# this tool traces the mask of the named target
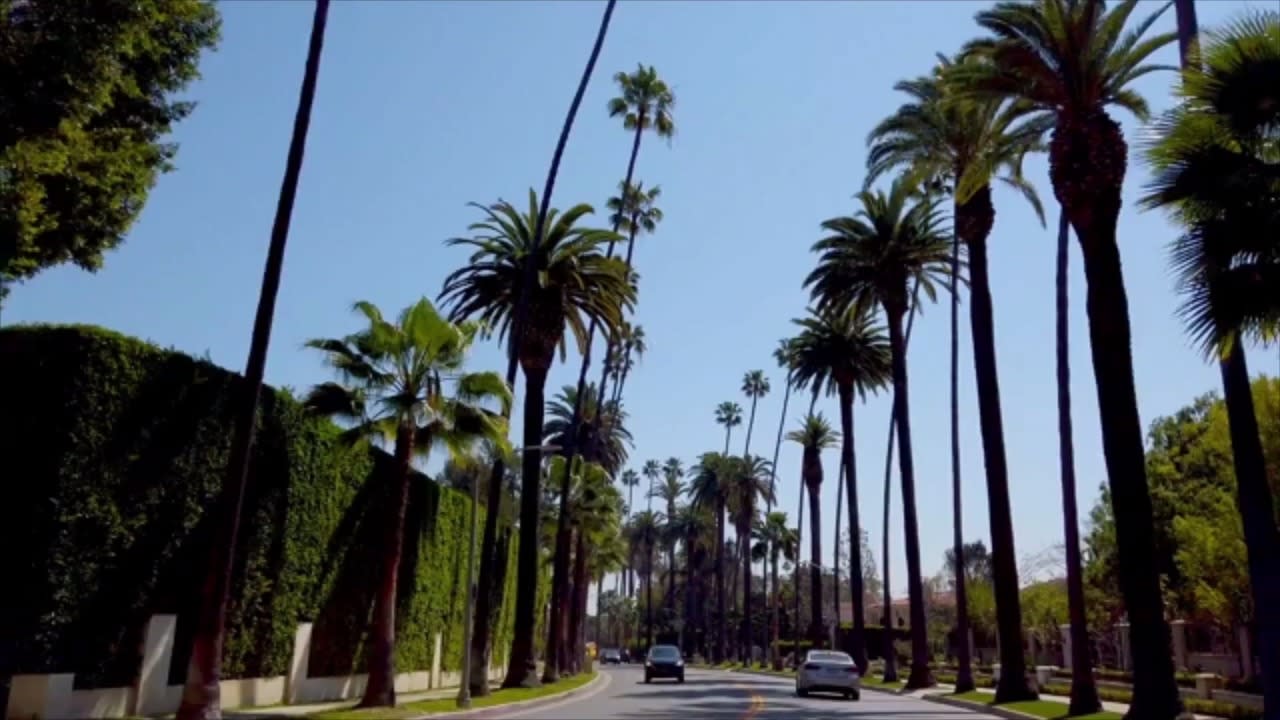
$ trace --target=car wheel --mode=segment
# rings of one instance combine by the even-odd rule
[[[650,684],[652,679],[650,675],[646,674],[644,680],[645,684]]]
[[[795,693],[797,697],[804,698],[808,696],[808,691],[797,687]]]
[[[677,677],[678,683],[682,684],[685,682],[685,678],[683,674]]]
[[[855,691],[850,695],[850,699],[854,701],[859,701],[860,699],[860,693],[859,691]]]

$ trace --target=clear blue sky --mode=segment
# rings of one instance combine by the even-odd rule
[[[721,400],[738,400],[743,371],[764,368],[775,389],[760,405],[753,449],[769,456],[778,426],[783,380],[770,355],[805,306],[804,278],[820,220],[854,210],[850,197],[863,183],[866,132],[900,102],[892,83],[928,71],[936,51],[952,52],[975,33],[976,2],[631,2],[620,3],[562,166],[554,204],[603,203],[623,176],[630,138],[606,112],[614,72],[652,63],[676,92],[678,134],[671,146],[646,138],[636,177],[662,187],[665,222],[636,252],[642,280],[639,312],[651,349],[627,385],[636,467],[647,458],[691,460],[724,442],[711,414]],[[315,354],[300,349],[304,339],[352,331],[351,301],[367,298],[391,312],[439,290],[443,276],[466,259],[442,243],[479,217],[467,201],[522,200],[531,185],[541,188],[555,140],[605,3],[581,2],[337,2],[333,6],[267,370],[268,382],[302,388],[329,378]],[[14,289],[3,320],[96,323],[242,369],[298,91],[312,10],[310,2],[223,2],[224,41],[202,64],[203,79],[190,89],[200,107],[176,132],[178,171],[161,178],[135,230],[97,275],[60,267]],[[998,193],[991,266],[1009,467],[1019,556],[1061,543],[1053,340],[1053,237],[1016,195]],[[1143,422],[1172,411],[1218,384],[1217,374],[1191,350],[1176,320],[1164,249],[1172,230],[1163,217],[1132,208],[1147,173],[1132,152],[1120,233],[1134,334],[1134,358]],[[909,359],[922,555],[925,571],[935,573],[951,540],[946,307],[936,306],[917,323]],[[1105,478],[1085,325],[1078,249],[1073,244],[1073,376],[1080,503],[1087,512]],[[855,408],[861,516],[879,556],[883,462],[890,401],[884,393]],[[961,341],[965,537],[987,538],[987,514],[967,331]],[[782,508],[795,513],[800,456],[798,446],[784,445],[779,465]],[[830,452],[823,496],[824,551],[831,554],[838,460]],[[1211,27],[1245,7],[1245,2],[1198,2],[1202,27]],[[1171,75],[1157,73],[1138,84],[1155,109],[1168,106]],[[893,586],[901,590],[905,572],[895,468]],[[1027,167],[1047,204],[1053,206],[1043,158]],[[485,345],[474,354],[477,367],[502,367],[499,349]],[[554,370],[551,388],[570,382],[578,362]],[[1126,116],[1126,135],[1136,147],[1139,128]],[[1274,373],[1275,355],[1253,361]],[[834,420],[838,409],[831,399],[820,406]],[[1156,29],[1173,29],[1171,10]],[[1177,62],[1173,45],[1158,59]]]

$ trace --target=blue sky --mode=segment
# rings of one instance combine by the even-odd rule
[[[975,33],[976,2],[621,2],[562,164],[554,205],[588,202],[601,208],[624,173],[630,138],[606,111],[614,72],[652,63],[676,92],[678,133],[671,145],[646,138],[636,178],[662,187],[663,226],[636,249],[642,296],[636,317],[648,334],[650,351],[628,382],[627,404],[636,441],[633,465],[674,455],[687,462],[724,442],[712,410],[721,400],[738,400],[742,373],[763,367],[775,388],[760,404],[753,449],[771,455],[781,407],[783,378],[770,354],[807,302],[801,287],[821,220],[854,211],[850,197],[863,183],[866,132],[900,103],[892,83],[928,71],[936,51],[952,52]],[[267,369],[268,382],[302,388],[329,378],[316,355],[300,349],[306,338],[341,334],[356,328],[351,301],[368,298],[390,312],[440,290],[441,279],[466,257],[442,243],[479,217],[468,201],[523,200],[530,185],[541,188],[556,136],[594,36],[604,2],[337,2],[333,6]],[[176,131],[178,170],[162,178],[128,240],[94,276],[69,267],[55,269],[13,290],[4,322],[93,322],[242,369],[306,50],[312,4],[263,1],[224,2],[224,43],[202,62],[203,79],[189,90],[200,106]],[[1053,343],[1053,238],[1018,196],[998,192],[991,265],[1007,447],[1019,556],[1062,542]],[[1163,249],[1172,229],[1162,216],[1133,208],[1147,172],[1132,152],[1120,233],[1134,334],[1134,363],[1144,424],[1217,385],[1217,373],[1191,349],[1171,312],[1175,304]],[[917,323],[909,360],[922,557],[926,572],[936,572],[951,541],[947,309],[931,306]],[[1072,351],[1079,499],[1086,512],[1105,477],[1087,340],[1078,249],[1072,245]],[[884,393],[855,408],[861,516],[879,555],[884,450],[890,398]],[[987,538],[987,516],[966,315],[962,314],[961,396],[965,537]],[[781,507],[795,513],[800,448],[784,443],[779,465]],[[836,455],[830,453],[823,496],[824,550],[830,556],[836,496]],[[905,571],[895,466],[892,585],[900,590]],[[1213,27],[1249,3],[1218,0],[1198,3],[1202,27]],[[1156,110],[1168,106],[1171,75],[1155,73],[1137,85]],[[1052,208],[1045,162],[1037,157],[1026,168]],[[474,353],[477,367],[503,367],[498,348],[486,345]],[[554,370],[551,388],[571,382],[577,361]],[[1138,146],[1139,126],[1123,117],[1131,148]],[[1275,372],[1274,349],[1253,364]],[[833,420],[839,416],[833,399],[819,405]],[[1171,10],[1156,28],[1173,29]],[[1177,62],[1173,45],[1158,59]]]

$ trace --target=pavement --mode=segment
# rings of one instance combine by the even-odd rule
[[[644,685],[641,665],[599,668],[605,677],[591,690],[559,702],[492,715],[496,718],[520,718],[524,720],[593,720],[605,718],[620,720],[652,720],[675,718],[682,720],[829,720],[849,718],[877,718],[893,720],[986,720],[997,717],[933,703],[918,698],[864,690],[859,701],[847,701],[837,697],[812,696],[802,699],[795,696],[793,679],[711,670],[687,669],[685,684],[659,680]]]

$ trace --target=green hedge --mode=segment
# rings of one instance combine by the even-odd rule
[[[111,686],[131,683],[138,666],[141,637],[147,618],[156,613],[178,613],[179,621],[170,681],[181,681],[211,533],[212,509],[222,482],[230,439],[230,399],[241,379],[225,369],[99,328],[80,326],[21,326],[0,329],[0,395],[6,402],[0,417],[5,482],[0,488],[0,577],[6,577],[6,612],[0,616],[0,676],[22,672],[76,672],[78,687]],[[333,424],[309,417],[287,393],[264,389],[236,564],[224,665],[226,678],[267,676],[287,673],[296,623],[314,620],[311,675],[344,674],[364,667],[364,636],[380,549],[390,461],[384,452],[340,447]],[[445,669],[460,667],[469,498],[419,477],[413,484],[407,537],[419,539],[406,548],[398,613],[397,669],[429,669],[434,632],[443,632]],[[515,540],[506,546],[505,602],[498,607],[495,647],[510,640]]]

